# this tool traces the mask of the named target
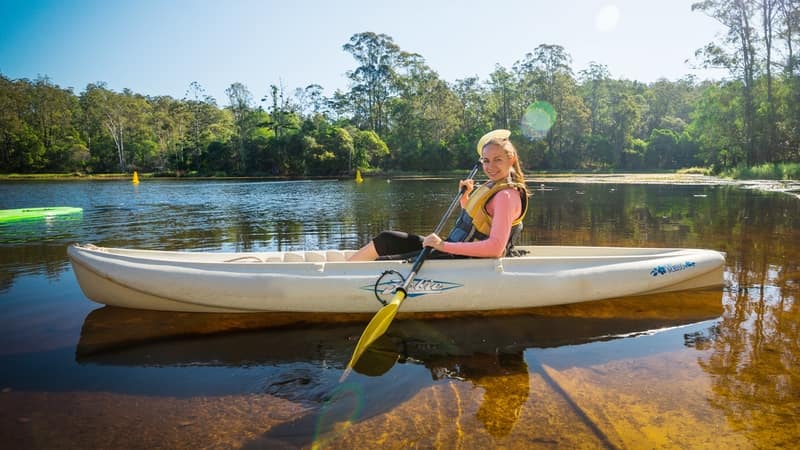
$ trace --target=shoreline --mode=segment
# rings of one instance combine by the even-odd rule
[[[756,189],[771,192],[782,192],[800,198],[800,180],[750,179],[737,179],[691,173],[664,172],[600,173],[576,173],[572,172],[554,173],[534,173],[526,173],[527,184],[542,185],[549,183],[609,184],[659,184],[739,186],[746,189]],[[0,182],[99,181],[111,181],[130,180],[132,175],[124,174],[79,175],[71,174],[0,174]],[[350,181],[351,176],[305,177],[266,176],[262,177],[249,176],[237,177],[157,177],[145,174],[138,177],[145,183],[150,180],[179,181],[187,180],[210,181],[236,180],[241,181],[284,181],[329,180]],[[454,173],[426,174],[386,174],[376,175],[368,178],[407,180],[415,180],[457,178],[463,174],[459,171]]]

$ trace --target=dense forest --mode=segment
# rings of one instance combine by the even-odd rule
[[[93,173],[143,171],[169,175],[305,176],[345,174],[356,170],[428,171],[471,167],[476,158],[474,144],[483,133],[494,128],[509,128],[528,170],[667,170],[697,166],[719,171],[739,166],[800,162],[800,64],[795,50],[800,42],[800,0],[708,0],[692,5],[695,11],[718,19],[728,32],[691,55],[701,66],[726,68],[729,76],[717,81],[698,81],[690,76],[674,81],[663,79],[649,84],[611,77],[608,67],[596,62],[575,74],[569,52],[559,45],[541,44],[509,67],[496,66],[486,81],[473,76],[447,83],[419,54],[403,51],[390,36],[369,32],[355,34],[341,47],[355,59],[354,68],[347,73],[349,88],[326,98],[319,84],[291,90],[273,84],[256,96],[242,84],[234,81],[226,91],[227,106],[222,107],[196,82],[190,84],[183,98],[141,95],[126,89],[117,93],[101,83],[87,85],[81,93],[59,87],[46,77],[12,80],[0,74],[0,173],[80,172]]]

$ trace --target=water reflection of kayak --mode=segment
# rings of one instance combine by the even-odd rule
[[[76,353],[77,362],[134,366],[206,365],[216,366],[272,365],[296,362],[325,362],[327,366],[344,367],[369,316],[357,315],[322,316],[307,314],[267,313],[250,315],[173,313],[105,307],[91,312],[85,319]],[[688,291],[555,307],[530,309],[514,315],[464,315],[452,317],[412,314],[401,315],[357,369],[361,373],[381,374],[398,360],[411,360],[425,365],[434,364],[437,359],[480,359],[479,355],[516,354],[530,348],[545,348],[621,338],[654,330],[693,323],[718,317],[722,311],[720,291]]]
[[[652,333],[717,318],[722,314],[721,291],[681,292],[524,310],[513,314],[400,314],[386,333],[369,348],[353,369],[365,376],[356,385],[337,381],[370,315],[348,315],[267,313],[251,314],[175,313],[104,307],[90,313],[85,319],[75,355],[79,364],[148,368],[148,381],[158,385],[172,370],[155,377],[149,370],[165,367],[244,367],[264,374],[258,391],[303,404],[316,411],[271,429],[257,441],[256,447],[310,447],[312,436],[334,435],[342,420],[359,421],[379,415],[412,398],[425,386],[444,380],[469,383],[483,392],[476,417],[495,439],[508,435],[519,419],[522,406],[529,400],[532,374],[546,373],[526,349],[543,349],[603,341],[624,342],[625,337]],[[381,376],[400,363],[406,363],[390,374],[390,384]],[[422,365],[431,377],[414,375]],[[191,371],[177,374],[185,382]],[[223,380],[238,382],[226,372]],[[213,377],[213,372],[202,372],[202,378]],[[360,413],[354,417],[353,404]],[[607,357],[626,357],[616,353]]]

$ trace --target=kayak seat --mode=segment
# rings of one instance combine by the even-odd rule
[[[224,262],[259,262],[270,263],[293,262],[342,262],[347,260],[355,251],[351,250],[329,250],[327,251],[311,251],[289,252],[281,252],[262,254],[260,257],[253,255],[242,256]]]
[[[294,253],[288,252],[284,254],[283,262],[305,262],[306,258],[305,260],[303,253]]]

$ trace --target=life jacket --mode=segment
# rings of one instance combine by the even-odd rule
[[[522,210],[520,215],[512,223],[512,227],[508,242],[506,244],[506,256],[511,256],[513,252],[513,246],[523,227],[522,223],[527,211],[528,203],[527,193],[524,186],[518,183],[509,183],[505,181],[496,184],[490,181],[480,186],[471,193],[453,229],[446,240],[450,242],[466,242],[478,240],[484,240],[488,238],[491,230],[492,218],[486,210],[486,206],[490,199],[498,192],[510,187],[515,189],[520,194]]]

